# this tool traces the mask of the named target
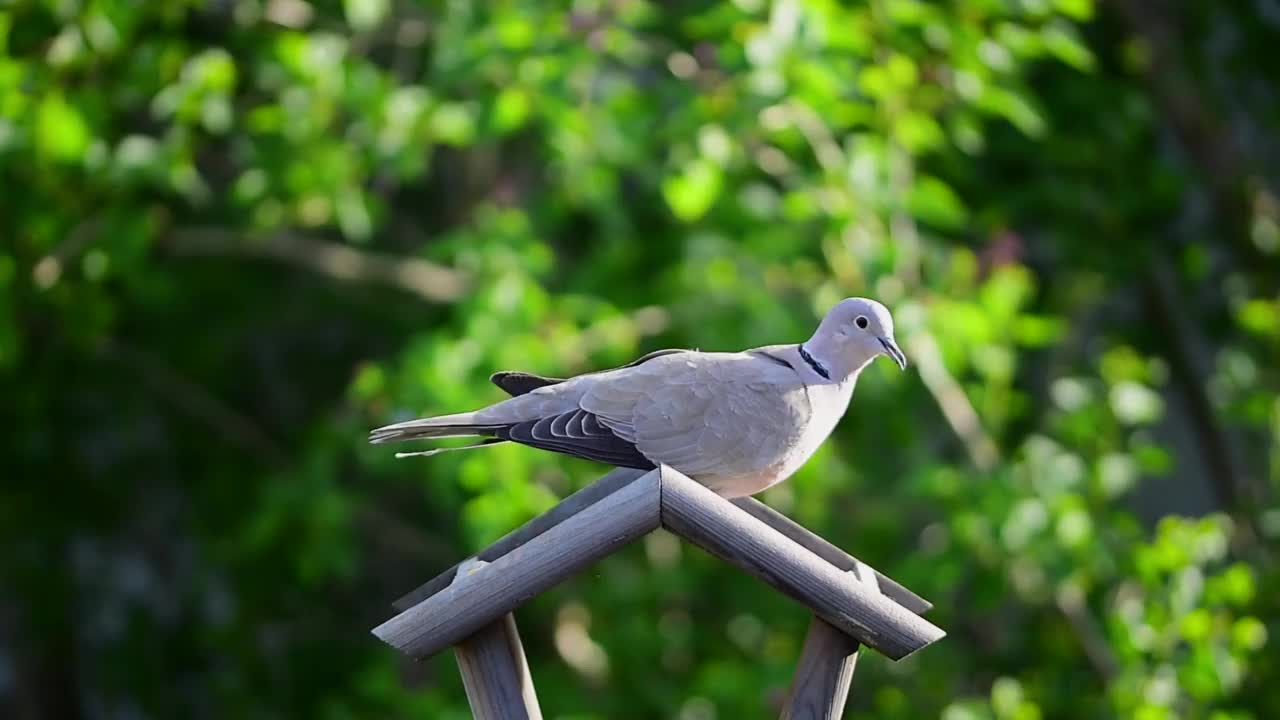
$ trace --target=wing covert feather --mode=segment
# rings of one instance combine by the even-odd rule
[[[758,468],[784,455],[807,419],[807,401],[795,371],[766,359],[746,354],[688,353],[654,359],[642,365],[599,377],[584,391],[579,405],[617,435],[635,443],[640,453],[656,462],[666,463],[690,475]]]

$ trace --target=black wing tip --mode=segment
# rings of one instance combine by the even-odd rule
[[[501,371],[491,374],[489,381],[513,397],[529,393],[539,388],[564,382],[565,379],[540,376],[531,373],[516,371]]]
[[[670,348],[664,349],[654,350],[621,367],[624,368],[630,368],[635,367],[654,359],[669,355],[691,352],[697,352],[694,350],[679,348]]]

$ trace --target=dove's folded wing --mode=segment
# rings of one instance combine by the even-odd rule
[[[534,447],[619,466],[649,469],[655,466],[635,448],[634,443],[621,438],[590,412],[580,408],[579,401],[591,375],[560,381],[552,381],[529,390],[520,385],[533,385],[550,379],[529,376],[516,378],[510,385],[526,391],[522,394],[476,412],[473,421],[477,426],[484,426],[486,435]]]
[[[585,388],[578,406],[591,413],[620,438],[632,442],[640,454],[656,463],[666,463],[689,475],[730,473],[760,467],[759,458],[781,458],[808,410],[802,385],[792,368],[754,355],[734,353],[692,353],[655,359],[640,366],[604,376]]]

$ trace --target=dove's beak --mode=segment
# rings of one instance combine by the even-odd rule
[[[877,338],[884,349],[884,354],[890,357],[901,369],[905,370],[907,366],[907,360],[904,354],[892,338],[884,337]]]

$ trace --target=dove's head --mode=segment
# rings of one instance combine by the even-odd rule
[[[835,305],[825,316],[813,336],[803,347],[821,364],[840,377],[846,377],[859,371],[881,354],[887,356],[905,370],[907,362],[905,356],[896,343],[892,318],[887,308],[879,302],[865,298],[847,298]]]

